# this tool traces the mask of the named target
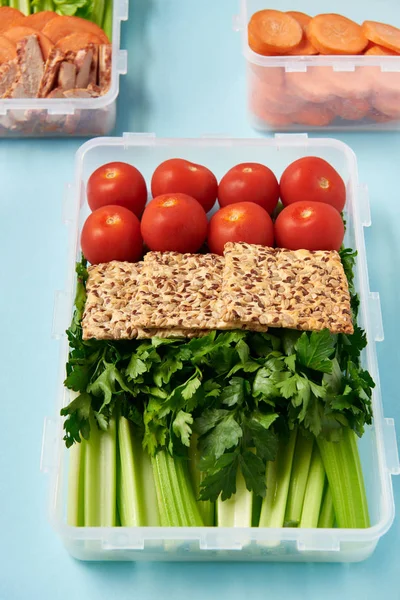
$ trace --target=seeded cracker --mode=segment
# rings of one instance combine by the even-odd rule
[[[186,329],[192,330],[205,329],[225,329],[242,328],[240,323],[231,324],[220,318],[223,308],[221,301],[222,276],[224,267],[224,258],[211,254],[182,254],[174,252],[149,252],[145,257],[138,292],[134,304],[137,309],[134,320],[135,326],[139,328]],[[257,330],[266,330],[266,327],[256,323]]]
[[[339,254],[334,251],[317,251],[276,249],[242,243],[227,243],[225,247],[225,267],[223,275],[222,298],[225,308],[222,316],[226,320],[239,323],[256,323],[273,327],[282,327],[309,331],[327,328],[333,333],[353,333],[348,285]]]
[[[89,276],[86,284],[87,298],[85,309],[82,321],[83,339],[93,338],[101,340],[108,339],[135,339],[138,333],[137,328],[132,326],[132,304],[136,297],[138,288],[138,280],[143,263],[113,262],[90,266],[88,270]]]

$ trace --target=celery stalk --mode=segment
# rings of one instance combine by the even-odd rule
[[[113,4],[112,0],[106,0],[106,2],[102,27],[109,40],[112,41],[113,18]]]
[[[137,444],[135,432],[131,423],[125,418],[121,416],[118,419],[118,430],[119,466],[118,489],[117,498],[118,510],[122,526],[134,527],[146,525],[145,518],[146,517],[144,505],[148,501],[143,491],[141,483],[141,456],[143,453],[140,442]]]
[[[259,527],[274,527],[278,528],[283,527],[285,515],[293,459],[297,430],[293,430],[290,434],[289,440],[287,444],[280,442],[279,447],[275,461],[267,463],[266,481],[267,491],[262,504]]]
[[[9,0],[9,6],[16,9],[21,11],[24,15],[28,15],[31,13],[30,4],[30,0]]]
[[[303,505],[311,459],[314,441],[300,434],[297,437],[289,489],[286,512],[285,519],[285,525],[290,526],[298,526],[302,515]]]
[[[354,432],[348,428],[344,428],[342,437],[339,442],[329,442],[318,436],[317,440],[327,476],[332,497],[337,526],[341,528],[365,528],[370,526],[367,500],[359,455]]]
[[[320,512],[325,481],[325,471],[321,456],[317,445],[315,445],[313,451],[308,477],[300,523],[300,528],[316,528],[318,525],[318,521]]]
[[[199,453],[197,447],[197,442],[198,436],[193,433],[191,437],[191,442],[189,450],[189,469],[196,498],[198,498],[200,494],[200,487],[201,483],[204,478],[204,473],[200,471],[198,467],[199,461]],[[198,501],[198,508],[204,524],[206,526],[213,526],[214,522],[215,504],[209,501]]]
[[[114,526],[116,521],[116,418],[111,417],[107,431],[99,431],[93,416],[90,420],[91,431],[90,438],[86,443],[85,456],[84,511],[85,526]]]
[[[326,485],[326,488],[319,517],[318,524],[318,528],[330,528],[334,527],[335,517],[332,496],[330,490],[329,485]]]
[[[159,526],[160,522],[156,490],[151,459],[147,451],[144,451],[141,444],[141,441],[136,438],[136,443],[138,443],[141,451],[141,485],[146,502],[144,507],[145,525],[154,527]]]
[[[176,458],[172,458],[166,450],[161,450],[152,459],[153,470],[156,489],[161,526],[202,526],[203,522],[199,512],[194,493],[190,480],[187,466],[182,459]]]
[[[80,443],[74,444],[69,451],[68,489],[67,516],[67,523],[72,526],[84,526],[84,476],[85,454],[85,447],[86,441]]]
[[[105,0],[93,0],[93,6],[92,8],[90,20],[97,24],[100,27],[102,27],[104,15],[105,7]]]
[[[222,501],[219,496],[216,507],[217,519],[217,527],[252,527],[252,515],[253,493],[247,490],[245,481],[241,471],[238,471],[236,482],[236,493],[226,500]]]

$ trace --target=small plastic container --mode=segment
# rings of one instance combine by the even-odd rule
[[[298,9],[306,12],[311,16],[322,13],[339,13],[359,23],[365,20],[381,21],[400,27],[400,21],[394,22],[395,0],[371,0],[360,7],[345,0],[338,0],[334,3],[325,1],[309,0],[300,7],[295,7],[290,0],[283,0],[272,5],[262,0],[241,0],[241,11],[235,22],[235,28],[241,31],[243,52],[247,62],[248,110],[252,124],[257,130],[270,131],[367,130],[398,130],[400,126],[400,56],[262,56],[252,51],[248,43],[247,27],[252,15],[261,9],[274,8],[283,11]]]
[[[85,560],[184,560],[311,561],[351,562],[363,560],[373,552],[379,540],[390,528],[395,514],[391,475],[400,473],[394,422],[383,416],[375,342],[383,340],[379,294],[370,292],[363,229],[370,225],[370,214],[366,187],[359,185],[356,157],[347,145],[332,139],[310,139],[305,135],[282,135],[267,139],[158,139],[153,136],[126,134],[121,138],[103,138],[89,141],[77,152],[75,183],[69,187],[65,205],[65,221],[68,228],[70,246],[65,290],[56,294],[54,322],[54,336],[60,340],[60,373],[54,415],[45,421],[42,455],[42,470],[48,473],[50,488],[50,520],[68,550],[74,557]],[[75,290],[75,263],[80,257],[79,237],[83,223],[89,212],[85,191],[86,182],[93,171],[102,164],[112,161],[124,161],[135,165],[149,182],[154,169],[163,161],[172,157],[181,157],[207,166],[213,170],[219,180],[230,167],[242,162],[260,162],[269,166],[279,178],[286,165],[307,154],[327,159],[339,172],[347,185],[347,201],[345,212],[347,227],[345,243],[358,251],[356,270],[356,285],[361,300],[360,325],[365,328],[369,342],[362,359],[376,383],[373,395],[374,422],[359,442],[359,446],[371,518],[371,527],[367,529],[227,528],[170,528],[152,527],[78,528],[67,525],[66,514],[68,454],[63,441],[63,419],[59,416],[60,410],[71,401],[70,392],[63,387],[68,348],[65,332],[71,320]]]
[[[121,22],[128,19],[129,0],[113,0],[112,68],[110,88],[106,94],[97,98],[49,99],[0,99],[0,138],[27,137],[58,137],[107,135],[113,130],[116,120],[116,101],[119,91],[119,76],[127,73],[127,51],[120,49]]]

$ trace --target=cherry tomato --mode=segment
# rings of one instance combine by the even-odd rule
[[[146,206],[141,223],[141,231],[145,243],[152,251],[174,251],[184,253],[196,253],[205,241],[207,233],[207,218],[204,210],[197,200],[183,193],[174,193],[159,196],[155,198]]]
[[[113,260],[135,262],[141,258],[143,251],[143,242],[140,230],[140,223],[137,217],[128,209],[114,205],[109,205],[93,211],[85,221],[81,235],[81,247],[84,255],[90,263],[95,264],[109,262]]]
[[[339,250],[343,241],[344,235],[344,225],[340,213],[334,208],[327,203],[302,201],[290,205],[283,209],[275,221],[275,238],[278,247],[294,250],[300,249],[315,250]]]
[[[199,202],[206,212],[209,212],[214,205],[217,197],[218,189],[218,184],[217,180],[212,172],[204,166],[193,163],[183,159],[176,158],[168,160],[160,164],[154,172],[151,182],[151,188],[153,197],[165,194],[171,194],[181,193],[186,194],[194,198]]]
[[[279,184],[273,172],[267,167],[258,163],[242,163],[229,170],[220,181],[218,191],[218,199],[221,207],[240,202],[253,202],[259,205],[263,208],[270,214],[272,214],[279,200]]]
[[[208,245],[211,252],[218,254],[223,255],[224,247],[227,242],[245,242],[258,245],[273,246],[274,240],[273,224],[270,216],[265,210],[256,204],[249,202],[242,202],[233,204],[222,208],[213,215],[209,224],[208,239]]]
[[[327,203],[334,207],[337,211],[341,212],[345,206],[346,198],[346,190],[343,180],[337,171],[326,161],[317,157],[304,157],[294,162],[286,168],[280,180],[280,193],[282,202],[286,206],[295,202],[306,200],[307,201]]]
[[[122,206],[132,211],[136,216],[140,218],[143,212],[147,199],[147,189],[145,180],[141,173],[133,166],[123,162],[114,162],[103,165],[93,172],[88,181],[87,188],[87,193],[88,203],[92,211],[104,206],[111,205],[117,205]]]

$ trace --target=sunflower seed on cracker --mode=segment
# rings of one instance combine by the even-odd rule
[[[225,309],[222,314],[223,319],[231,322],[244,323],[256,323],[273,327],[283,327],[302,330],[321,330],[327,328],[333,333],[353,333],[348,284],[339,255],[336,251],[317,251],[277,249],[241,243],[226,243],[225,248],[225,266],[223,277],[221,298]]]

